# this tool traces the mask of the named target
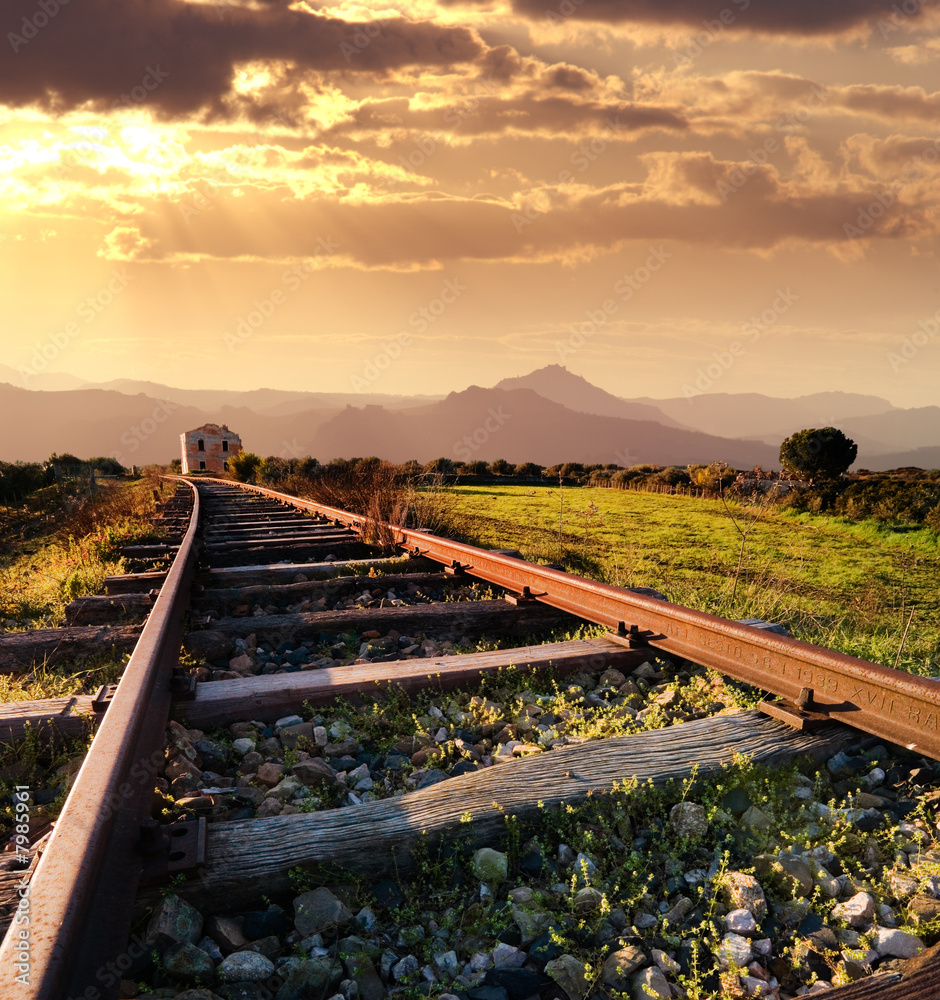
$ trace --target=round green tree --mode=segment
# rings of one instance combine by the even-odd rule
[[[840,430],[833,427],[800,430],[782,442],[779,458],[784,469],[799,478],[810,482],[838,480],[855,461],[858,446]]]

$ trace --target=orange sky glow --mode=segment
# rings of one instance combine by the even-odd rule
[[[28,388],[31,371],[67,372],[95,382],[124,377],[195,387],[442,394],[558,362],[618,396],[680,397],[686,389],[792,396],[829,389],[878,394],[905,408],[940,403],[940,5],[920,0],[361,0],[202,0],[6,0],[0,17],[0,279],[5,307],[0,332],[0,363],[16,369]]]

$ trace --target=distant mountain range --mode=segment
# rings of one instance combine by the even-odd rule
[[[569,372],[561,365],[550,365],[522,377],[502,379],[494,388],[498,390],[528,389],[571,410],[588,414],[626,419],[657,422],[665,426],[699,430],[706,429],[693,427],[686,421],[675,419],[654,400],[633,401],[617,397],[593,385],[582,377]],[[713,431],[707,428],[707,433],[725,433]]]
[[[442,395],[406,397],[386,394],[302,392],[272,389],[238,390],[197,390],[181,389],[143,380],[119,379],[101,383],[86,382],[74,376],[62,373],[39,374],[30,378],[26,386],[18,370],[0,364],[0,382],[31,390],[62,391],[81,389],[100,389],[118,392],[125,395],[144,395],[150,398],[170,401],[181,406],[190,406],[205,410],[213,410],[224,406],[249,408],[258,414],[285,415],[310,409],[327,409],[338,410],[347,405],[377,404],[392,408],[415,405],[420,402],[441,399]]]
[[[681,424],[722,436],[758,438],[777,444],[794,431],[806,427],[838,426],[842,429],[847,420],[880,416],[891,412],[904,413],[909,411],[898,410],[886,400],[879,397],[839,392],[824,392],[795,398],[777,398],[755,393],[732,394],[720,393],[705,393],[693,396],[655,400],[642,398],[639,402],[655,406]]]
[[[317,453],[328,455],[376,454],[394,461],[446,457],[462,461],[503,458],[513,463],[531,461],[545,466],[569,460],[593,463],[629,465],[641,462],[673,464],[708,461],[719,455],[734,466],[772,463],[776,457],[774,449],[764,444],[707,435],[649,420],[624,419],[578,412],[547,399],[530,389],[485,389],[473,386],[427,408],[390,412],[374,406],[361,409],[350,407],[319,427],[314,437]]]
[[[838,426],[859,444],[857,467],[881,469],[907,465],[940,468],[940,406],[901,409],[878,397],[832,391],[788,399],[755,394],[706,393],[687,399],[620,398],[555,364],[521,377],[504,379],[491,388],[472,387],[445,397],[254,390],[185,390],[154,383],[122,379],[94,385],[64,374],[38,375],[25,390],[17,370],[0,365],[0,460],[42,460],[51,453],[68,451],[83,457],[113,455],[124,464],[165,463],[179,454],[179,433],[209,422],[224,423],[241,435],[245,448],[262,455],[336,457],[376,455],[394,461],[434,459],[533,461],[544,466],[566,461],[627,465],[641,462],[682,465],[722,460],[738,468],[777,466],[780,441],[803,427]]]

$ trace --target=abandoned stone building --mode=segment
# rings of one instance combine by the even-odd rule
[[[226,426],[207,423],[201,427],[181,434],[182,459],[182,474],[199,471],[220,472],[227,471],[229,459],[242,450],[240,437]]]

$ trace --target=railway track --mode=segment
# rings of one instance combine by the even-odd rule
[[[224,997],[358,996],[371,1000],[424,983],[423,993],[459,992],[471,1000],[559,996],[556,979],[578,994],[578,978],[551,949],[535,954],[547,925],[524,918],[533,893],[524,883],[511,890],[514,921],[487,960],[467,957],[446,924],[437,956],[422,969],[404,930],[378,955],[367,954],[376,917],[367,906],[354,916],[348,878],[362,879],[391,922],[403,881],[425,872],[427,856],[452,858],[456,843],[480,879],[484,920],[507,921],[496,894],[505,891],[503,837],[552,808],[577,808],[626,779],[705,782],[741,755],[772,765],[807,756],[822,760],[886,739],[928,759],[940,760],[940,695],[934,682],[807,645],[753,622],[737,624],[672,605],[650,592],[624,591],[529,563],[510,553],[486,551],[265,490],[215,480],[179,481],[176,497],[160,512],[165,542],[126,550],[136,572],[108,580],[108,594],[74,601],[65,628],[0,637],[0,669],[18,670],[37,658],[73,657],[101,647],[134,649],[118,688],[93,697],[6,707],[0,717],[5,740],[22,739],[27,724],[71,735],[95,719],[97,733],[48,842],[24,852],[29,868],[4,873],[14,901],[0,955],[3,996],[111,998],[129,994],[131,979],[212,986]],[[708,666],[777,696],[758,711],[713,717],[699,708],[675,714],[675,681],[688,681],[690,663]],[[644,974],[653,996],[672,969],[663,917],[652,946],[617,919],[603,951],[633,955],[630,977],[605,974],[597,988],[630,992]],[[541,856],[529,842],[511,875],[570,877],[573,913],[599,906],[589,870],[594,860]],[[940,976],[931,956],[902,980],[897,970],[838,988],[840,998],[934,996]],[[684,724],[586,742],[573,725],[593,713],[613,725],[659,714]],[[393,743],[377,717],[391,718],[413,699],[421,708],[420,726]],[[750,975],[744,960],[737,989],[773,996],[777,977]],[[558,640],[585,625],[603,625],[605,635]],[[282,951],[306,943],[305,963]],[[294,896],[294,916],[272,902]]]

